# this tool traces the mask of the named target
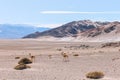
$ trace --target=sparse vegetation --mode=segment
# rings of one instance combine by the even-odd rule
[[[74,50],[83,49],[87,49],[91,47],[92,46],[82,44],[81,45],[71,46],[66,46],[63,48],[69,48],[67,49]]]
[[[102,72],[94,71],[96,72],[90,72],[86,74],[86,77],[92,79],[99,79],[104,77],[104,73]]]
[[[49,59],[53,58],[52,57],[51,53],[49,56],[48,54]]]
[[[117,50],[120,51],[120,49]]]
[[[33,62],[29,59],[27,58],[23,58],[17,63],[20,64],[29,64]]]
[[[62,49],[60,48],[58,49],[56,50],[58,51],[62,51]]]
[[[73,56],[79,56],[79,54],[73,54]]]
[[[20,57],[15,57],[15,59],[20,59]]]
[[[120,59],[119,57],[115,57],[117,58],[113,58],[112,61],[114,61]]]
[[[20,64],[16,66],[15,65],[14,69],[19,70],[28,69],[26,68],[31,68],[31,67],[25,64]]]
[[[27,58],[22,58],[19,62],[18,60],[18,65],[14,67],[14,69],[19,70],[28,69],[26,68],[31,68],[31,67],[25,64],[29,64],[33,62],[29,59]],[[15,59],[19,59],[21,57],[15,57]]]
[[[104,53],[104,51],[97,51],[100,53]]]
[[[110,43],[106,43],[102,44],[101,48],[108,47],[120,47],[120,42],[108,42]]]

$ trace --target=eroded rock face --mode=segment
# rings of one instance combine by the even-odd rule
[[[115,30],[115,25],[114,25],[112,26],[111,26],[107,28],[104,30],[106,33],[110,33],[111,31]]]

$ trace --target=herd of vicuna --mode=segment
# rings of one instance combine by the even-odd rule
[[[63,61],[66,62],[70,61],[69,60],[69,55],[67,53],[63,52],[61,52],[61,56],[63,57]],[[33,62],[35,62],[35,56],[33,56],[30,52],[29,55],[29,59]],[[52,57],[52,55],[48,55],[49,59],[53,58]],[[17,56],[16,58],[15,56],[15,59],[19,59],[21,58]]]
[[[29,58],[23,58],[17,63],[20,65],[15,66],[15,68],[13,69],[20,70],[27,69],[28,68],[32,68],[28,65],[26,65],[34,62],[35,62],[35,56],[33,56],[30,52],[29,54]],[[90,72],[86,74],[87,79],[88,78],[95,79],[103,78],[104,77],[104,73],[102,72],[94,71],[96,72]],[[69,62],[69,55],[67,53],[63,52],[61,52],[62,58],[63,56],[63,61],[65,62]],[[52,57],[52,55],[48,55],[49,59],[53,58]],[[78,54],[74,54],[73,56],[80,56]],[[20,59],[20,57],[15,57],[15,59]],[[85,80],[85,79],[84,78],[84,80]]]
[[[18,65],[14,67],[14,69],[19,70],[27,69],[28,68],[32,68],[26,64],[30,64],[34,62],[35,62],[35,56],[33,56],[30,52],[29,54],[29,58],[22,58],[21,60],[20,57],[15,57],[15,59],[20,59],[20,60],[19,62],[18,60]],[[69,61],[69,57],[67,53],[63,52],[61,54],[63,58],[63,60],[64,62],[68,62]],[[49,59],[53,58],[52,57],[52,55],[48,55]]]

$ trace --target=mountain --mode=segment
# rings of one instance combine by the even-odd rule
[[[26,25],[18,24],[13,24],[15,25],[11,24],[0,24],[0,39],[15,39],[23,37],[25,35],[30,34],[28,33],[33,33],[37,31],[41,32],[47,30],[49,30],[49,28],[38,27]]]
[[[116,21],[112,22],[100,22],[98,21],[94,22],[90,20],[81,20],[79,21],[75,21],[68,23],[56,28],[49,30],[46,31],[33,33],[23,37],[24,38],[38,38],[47,37],[47,36],[61,39],[62,38],[72,38],[80,40],[84,40],[82,41],[86,40],[88,41],[89,40],[114,40],[116,39],[120,40],[119,35],[120,37],[120,22]]]

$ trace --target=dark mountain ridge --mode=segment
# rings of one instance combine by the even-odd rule
[[[94,22],[90,20],[81,20],[79,21],[73,21],[58,27],[53,29],[41,32],[39,32],[33,33],[23,37],[24,38],[37,38],[45,36],[50,36],[58,38],[67,37],[72,37],[83,36],[90,37],[94,37],[103,33],[108,33],[112,31],[116,26],[120,25],[120,22],[98,22],[100,21]]]

